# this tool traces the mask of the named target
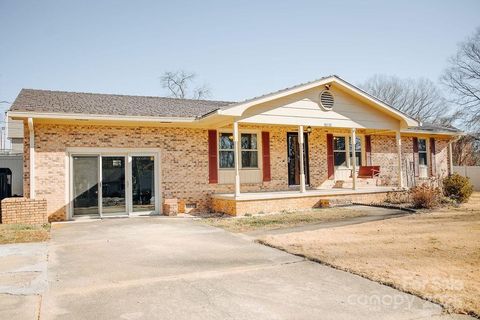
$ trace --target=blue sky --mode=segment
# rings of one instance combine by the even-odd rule
[[[456,52],[456,45],[480,26],[480,0],[434,1],[423,0],[415,1],[194,1],[48,1],[0,0],[0,100],[13,101],[22,87],[74,91],[146,95],[165,95],[158,78],[166,70],[184,69],[198,73],[200,82],[207,82],[212,90],[212,99],[227,100],[240,100],[331,74],[337,74],[356,85],[377,73],[407,77],[427,77],[436,81],[446,65],[447,58]]]

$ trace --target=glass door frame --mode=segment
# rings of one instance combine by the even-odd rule
[[[98,158],[99,162],[98,164],[99,168],[99,211],[100,218],[113,217],[121,217],[130,215],[128,208],[128,193],[129,195],[128,180],[130,179],[128,175],[128,159],[126,154],[113,153],[111,154],[99,154]],[[123,158],[125,163],[124,174],[125,196],[124,195],[125,201],[125,210],[121,212],[117,212],[112,214],[104,214],[103,209],[103,157],[112,157]]]
[[[97,170],[97,206],[98,214],[89,214],[89,216],[96,216],[101,217],[101,190],[99,181],[101,181],[101,177],[100,158],[99,154],[70,154],[69,157],[69,177],[70,181],[69,196],[69,211],[67,214],[70,219],[74,216],[74,197],[75,191],[74,193],[75,172],[73,169],[74,157],[96,158]],[[77,217],[83,216],[80,213]]]
[[[127,168],[126,173],[128,178],[127,191],[127,208],[129,216],[148,215],[152,215],[159,214],[160,206],[158,202],[159,198],[159,190],[158,177],[160,172],[159,169],[159,157],[155,153],[149,152],[130,152],[127,156],[127,162],[126,164]],[[155,208],[154,210],[138,211],[133,212],[133,164],[132,157],[143,157],[154,157],[154,190]]]
[[[68,200],[67,213],[68,219],[72,219],[80,216],[74,216],[73,199],[74,201],[73,187],[74,180],[73,177],[73,156],[96,156],[98,160],[98,198],[99,218],[120,217],[125,217],[143,215],[158,215],[162,214],[161,202],[160,181],[160,151],[157,149],[133,149],[127,148],[123,149],[119,148],[67,148],[67,155],[68,159],[67,178],[68,189],[66,196]],[[102,168],[102,156],[110,156],[125,157],[125,203],[126,213],[103,215]],[[132,157],[136,156],[145,156],[154,157],[154,188],[155,210],[133,212],[132,177]]]

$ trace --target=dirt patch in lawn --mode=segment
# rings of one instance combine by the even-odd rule
[[[327,222],[368,215],[366,212],[359,211],[346,208],[326,208],[324,209],[314,209],[306,211],[289,212],[274,214],[253,216],[249,217],[222,217],[201,219],[202,222],[213,226],[222,228],[234,233],[241,233],[259,230],[271,230],[281,228],[286,228],[309,224],[314,224],[323,222]]]
[[[259,241],[295,254],[301,255],[397,288],[441,304],[448,310],[453,312],[468,313],[479,316],[480,310],[480,193],[475,193],[469,203],[456,208],[446,208],[404,217],[343,227],[277,235],[266,236]]]
[[[12,224],[0,224],[0,244],[16,243],[35,242],[47,241],[49,238],[50,224],[38,225]]]

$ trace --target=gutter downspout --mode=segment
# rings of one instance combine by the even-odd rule
[[[33,118],[28,118],[29,138],[29,173],[30,195],[30,199],[35,199],[35,164],[34,135],[34,131]]]

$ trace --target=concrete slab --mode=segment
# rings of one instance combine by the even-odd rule
[[[192,220],[170,219],[149,217],[53,225],[52,240],[49,247],[49,287],[42,301],[42,319],[104,319],[108,318],[129,319],[250,319],[407,319],[440,316],[442,311],[439,306],[360,277],[317,264],[286,253],[251,242],[218,229],[202,225]]]
[[[0,245],[0,319],[38,319],[41,296],[47,285],[47,243],[26,243],[24,244],[18,244]]]
[[[40,303],[41,298],[40,295],[22,295],[0,294],[0,319],[17,320],[34,320],[38,319],[39,315],[39,311]]]

